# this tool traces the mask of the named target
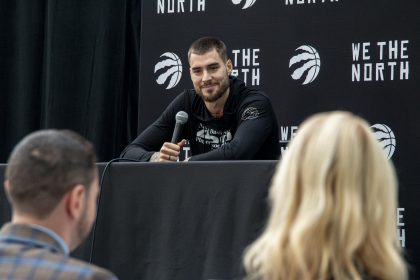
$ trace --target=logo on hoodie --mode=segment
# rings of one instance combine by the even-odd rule
[[[257,108],[253,107],[247,107],[243,112],[241,118],[241,120],[247,120],[254,119],[258,118],[259,114],[259,112]]]

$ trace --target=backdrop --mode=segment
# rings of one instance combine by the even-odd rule
[[[192,87],[186,51],[194,40],[205,35],[219,36],[226,43],[237,75],[249,85],[262,89],[271,97],[278,119],[283,149],[296,132],[301,121],[315,112],[341,109],[351,111],[367,119],[385,148],[388,156],[395,162],[402,180],[405,184],[420,184],[419,170],[420,146],[416,144],[420,138],[419,84],[420,2],[415,0],[399,1],[391,0],[353,1],[331,0],[229,0],[220,1],[198,0],[154,0],[143,2],[140,57],[140,91],[139,132],[157,118],[172,99],[184,89]]]
[[[236,75],[248,84],[263,90],[271,97],[278,120],[283,151],[296,132],[301,121],[313,113],[331,110],[349,110],[367,119],[390,160],[394,161],[400,181],[400,187],[407,191],[408,196],[420,187],[420,116],[419,103],[420,6],[420,2],[415,0],[398,1],[394,0],[349,1],[337,0],[230,0],[219,1],[198,0],[152,0],[142,2],[142,22],[140,52],[140,73],[139,132],[156,119],[166,106],[185,88],[191,88],[187,51],[191,43],[201,36],[210,35],[219,37],[227,44]],[[419,207],[408,208],[402,204],[398,210],[398,233],[401,245],[410,251],[418,249],[407,241],[412,236],[419,236],[419,232],[407,231],[405,227],[418,219]]]

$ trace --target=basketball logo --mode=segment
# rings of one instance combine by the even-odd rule
[[[304,78],[303,85],[313,82],[319,73],[321,64],[319,55],[317,51],[312,47],[308,45],[304,45],[299,47],[294,51],[298,53],[290,59],[289,64],[289,68],[294,71],[291,76],[295,80],[299,80]]]
[[[179,82],[182,76],[182,64],[179,58],[175,53],[170,52],[166,52],[160,56],[160,61],[155,65],[154,69],[154,73],[158,75],[156,82],[160,85],[167,84],[166,89],[170,89],[176,86]]]
[[[385,152],[388,159],[390,159],[394,153],[396,146],[396,139],[394,134],[392,130],[387,126],[383,124],[375,124],[371,126],[371,127],[376,137],[382,146],[384,151]]]
[[[242,9],[246,9],[252,6],[256,1],[257,0],[245,0],[245,3],[243,7],[242,8]],[[236,5],[240,4],[243,1],[241,0],[232,0],[232,3]]]

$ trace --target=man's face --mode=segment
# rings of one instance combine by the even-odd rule
[[[96,217],[97,207],[97,200],[99,192],[98,177],[95,173],[95,177],[90,187],[90,191],[87,191],[87,195],[84,213],[81,216],[78,222],[76,230],[77,238],[79,244],[88,236],[91,230]]]
[[[230,60],[223,62],[223,61],[215,49],[212,50],[202,55],[191,53],[189,63],[190,61],[190,74],[194,88],[197,94],[202,97],[205,102],[215,102],[227,92],[229,88],[229,75],[232,70],[232,64]]]

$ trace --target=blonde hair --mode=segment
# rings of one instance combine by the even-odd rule
[[[250,279],[278,280],[283,279],[362,279],[368,276],[377,279],[407,279],[406,266],[397,243],[396,232],[397,182],[392,164],[386,157],[377,140],[364,120],[347,112],[331,112],[316,114],[303,123],[276,170],[269,193],[271,211],[266,229],[258,239],[248,247],[244,259],[244,265]]]

